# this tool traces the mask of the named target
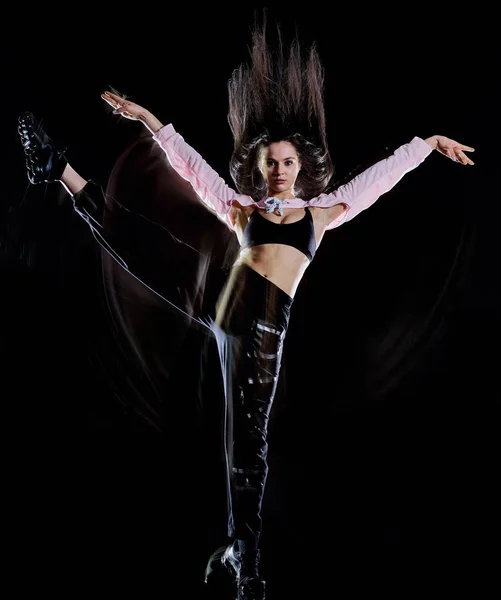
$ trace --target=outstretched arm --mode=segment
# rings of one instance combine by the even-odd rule
[[[392,189],[401,179],[404,175],[418,166],[435,150],[454,161],[464,165],[474,165],[473,161],[464,152],[473,152],[474,149],[444,136],[437,135],[424,139],[415,136],[411,142],[400,147],[390,156],[376,163],[344,185],[340,187],[331,194],[323,195],[311,202],[312,206],[327,206],[328,224],[327,229],[332,229],[350,220],[369,207],[382,195]],[[339,205],[344,205],[345,210],[339,215]]]
[[[190,183],[201,200],[212,210],[233,230],[235,225],[228,215],[234,201],[238,201],[241,205],[246,206],[254,204],[253,200],[250,196],[239,194],[227,185],[225,181],[219,176],[195,150],[186,143],[181,135],[175,131],[172,123],[164,126],[157,118],[144,108],[132,102],[123,99],[116,95],[106,91],[101,96],[108,104],[114,108],[114,113],[129,119],[141,121],[153,135],[154,139],[164,151],[168,158],[171,165],[179,175]]]

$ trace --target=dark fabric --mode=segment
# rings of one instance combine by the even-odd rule
[[[202,319],[202,303],[203,295],[200,288],[200,281],[196,274],[207,269],[207,262],[198,250],[183,242],[160,224],[128,209],[111,196],[106,195],[103,189],[91,180],[82,190],[73,196],[74,208],[90,227],[95,238],[118,264],[139,279],[139,281],[185,315]]]
[[[268,469],[267,458],[268,450],[267,433],[269,417],[278,382],[283,349],[283,344],[289,321],[292,298],[272,283],[245,265],[235,268],[218,308],[216,332],[224,376],[227,413],[226,424],[226,443],[229,483],[229,512],[228,535],[231,539],[247,540],[257,547],[262,526],[261,510]]]
[[[304,217],[296,222],[280,224],[274,223],[261,215],[257,209],[253,211],[245,228],[243,235],[242,247],[253,247],[262,244],[272,243],[288,245],[298,249],[306,255],[311,261],[316,251],[316,244],[313,220],[308,207],[306,207]]]

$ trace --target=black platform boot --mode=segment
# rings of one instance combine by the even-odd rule
[[[65,154],[66,149],[58,148],[51,139],[44,131],[41,126],[35,119],[33,113],[27,112],[18,118],[18,132],[25,152],[27,173],[29,181],[33,184],[38,184],[44,182],[52,182],[59,181],[67,164],[67,160]]]
[[[237,584],[237,595],[236,600],[265,600],[265,581],[259,576],[259,569],[260,551],[255,549],[240,550],[238,540],[231,544],[216,551],[211,557],[207,566],[205,577],[206,583],[209,576],[214,569],[215,565],[219,562],[224,566],[235,579]]]

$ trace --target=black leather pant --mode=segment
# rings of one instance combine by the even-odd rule
[[[257,547],[262,526],[261,509],[268,469],[267,462],[267,430],[269,417],[277,386],[285,336],[289,320],[292,298],[252,269],[244,265],[238,268],[232,275],[217,314],[215,330],[219,349],[224,378],[227,414],[226,423],[226,448],[228,464],[229,515],[228,532],[230,539],[244,540],[249,547]]]

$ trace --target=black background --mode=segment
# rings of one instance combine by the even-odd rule
[[[350,598],[372,591],[406,598],[412,592],[478,590],[489,581],[498,550],[497,509],[500,328],[498,144],[500,51],[492,15],[450,5],[449,14],[344,7],[282,6],[270,9],[289,33],[295,24],[304,43],[315,40],[326,71],[325,100],[330,146],[339,177],[415,137],[442,134],[474,147],[474,167],[459,166],[435,152],[371,208],[338,229],[328,232],[297,294],[270,434],[270,474],[264,511],[263,566],[272,600],[298,594]],[[71,164],[84,176],[105,184],[118,155],[139,129],[106,112],[100,93],[112,85],[177,129],[227,182],[232,141],[227,122],[226,82],[234,68],[246,58],[254,7],[173,6],[115,8],[111,16],[79,6],[73,14],[24,11],[7,23],[1,40],[2,112],[2,303],[4,494],[7,549],[16,581],[32,590],[71,595],[80,592],[155,597],[174,593],[203,598],[202,574],[208,554],[224,539],[224,486],[216,439],[217,413],[201,427],[191,393],[199,374],[197,338],[185,341],[171,378],[166,402],[178,407],[159,433],[119,401],[127,363],[108,370],[114,344],[100,286],[100,250],[60,188],[28,185],[16,129],[18,114],[30,109],[67,148]],[[170,350],[179,343],[173,332]]]

